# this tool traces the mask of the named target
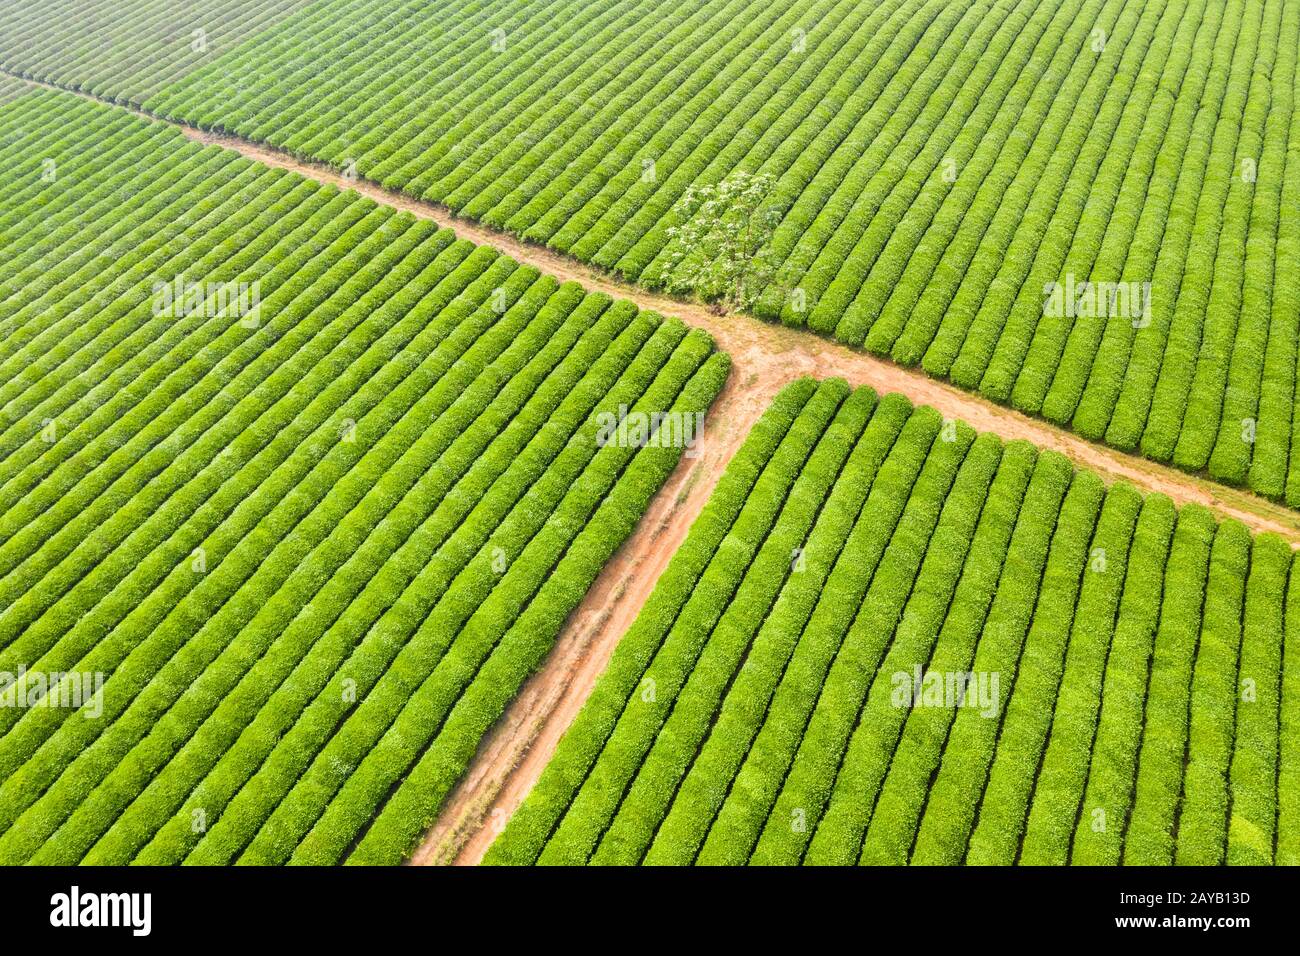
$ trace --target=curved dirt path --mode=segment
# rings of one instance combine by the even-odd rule
[[[368,181],[348,178],[326,164],[300,160],[282,150],[227,134],[204,131],[130,107],[0,70],[0,74],[40,87],[67,92],[123,109],[149,120],[170,125],[197,142],[224,146],[262,163],[358,193],[444,227],[477,244],[493,246],[515,260],[660,313],[677,316],[692,325],[707,330],[734,361],[733,375],[770,394],[801,375],[845,378],[852,386],[869,385],[882,392],[900,391],[917,404],[929,404],[948,417],[962,419],[978,430],[994,431],[1005,440],[1020,438],[1062,453],[1081,466],[1097,471],[1106,481],[1127,480],[1146,492],[1163,492],[1179,504],[1200,503],[1226,517],[1238,519],[1255,531],[1279,533],[1300,548],[1300,513],[1256,495],[1084,439],[1060,427],[1000,405],[909,368],[832,341],[807,330],[794,329],[742,315],[720,316],[705,307],[651,292],[563,254],[455,214],[443,205],[413,198]],[[710,414],[724,409],[719,403]]]
[[[500,250],[520,262],[705,329],[733,359],[732,375],[708,415],[698,458],[683,458],[631,536],[606,566],[564,627],[550,655],[484,740],[466,776],[452,792],[438,820],[410,861],[417,864],[477,863],[512,812],[526,796],[587,697],[617,643],[639,611],[749,429],[781,387],[799,376],[842,377],[854,386],[869,385],[881,392],[895,391],[981,430],[1055,450],[1110,482],[1124,479],[1144,491],[1165,493],[1177,504],[1198,503],[1261,532],[1275,532],[1300,548],[1300,513],[1253,495],[1100,445],[912,370],[815,335],[743,316],[720,316],[703,307],[643,290],[570,257],[456,216],[444,206],[411,198],[366,181],[354,181],[321,164],[301,161],[281,151],[234,137],[170,123],[194,141],[228,147],[251,159],[359,193],[456,231],[459,236]],[[135,109],[131,111],[156,121],[167,122]]]
[[[298,160],[276,149],[230,136],[178,126],[191,140],[232,148],[249,158],[347,189],[454,230],[462,238],[498,249],[515,260],[654,311],[674,316],[708,331],[733,360],[733,376],[770,396],[798,376],[841,377],[854,386],[869,385],[881,392],[901,392],[918,405],[931,405],[947,417],[961,419],[980,431],[993,431],[1006,440],[1019,438],[1058,451],[1082,466],[1098,472],[1107,482],[1125,480],[1148,492],[1163,492],[1179,504],[1199,503],[1258,531],[1279,533],[1300,547],[1300,513],[1244,490],[1233,488],[1083,438],[1050,423],[997,404],[916,370],[807,332],[741,315],[720,315],[703,306],[648,291],[556,251],[457,216],[442,205],[409,197],[363,180],[351,181],[330,167]],[[719,403],[709,414],[718,415],[725,407]]]

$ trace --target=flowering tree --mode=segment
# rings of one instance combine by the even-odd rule
[[[774,279],[778,267],[768,247],[781,213],[767,203],[775,180],[769,175],[737,172],[715,185],[691,185],[674,207],[678,224],[667,229],[668,239],[657,280],[668,292],[697,294],[720,312],[751,308],[758,296]]]

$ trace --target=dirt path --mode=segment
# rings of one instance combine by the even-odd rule
[[[996,404],[927,375],[799,329],[794,329],[740,315],[719,316],[706,308],[641,289],[568,256],[457,216],[441,205],[407,197],[366,181],[350,181],[330,167],[298,160],[278,150],[233,137],[180,126],[189,138],[208,144],[220,144],[266,164],[346,188],[451,229],[472,242],[495,247],[521,263],[530,264],[563,280],[576,280],[588,288],[635,302],[640,308],[676,316],[711,333],[719,345],[734,361],[733,375],[772,395],[783,385],[803,375],[845,378],[852,386],[869,385],[882,392],[900,391],[917,404],[930,404],[946,416],[963,420],[978,430],[995,432],[1006,440],[1020,438],[1067,455],[1079,465],[1098,471],[1107,481],[1126,480],[1147,491],[1163,492],[1180,504],[1197,502],[1238,520],[1258,531],[1276,531],[1300,545],[1300,514],[1246,491],[1235,489],[1086,440],[1052,424]]]
[[[781,386],[775,376],[751,383],[733,372],[706,418],[700,455],[693,459],[683,457],[635,530],[602,571],[579,607],[571,616],[542,668],[526,682],[520,694],[484,741],[469,773],[451,793],[438,821],[410,862],[417,864],[477,863],[507,819],[527,794],[590,693],[617,644],[645,603],[664,568],[685,538],[694,519],[705,506],[727,464]]]
[[[558,638],[555,648],[481,745],[477,757],[411,862],[475,864],[532,786],[590,692],[620,637],[636,616],[748,430],[780,388],[799,376],[842,377],[854,386],[869,385],[882,392],[895,391],[1006,440],[1020,438],[1057,451],[1109,481],[1126,480],[1145,491],[1165,493],[1178,504],[1199,503],[1259,531],[1274,531],[1300,547],[1300,514],[1263,498],[1087,441],[1060,428],[1000,406],[925,375],[814,335],[742,316],[718,316],[707,309],[645,291],[559,253],[456,216],[441,205],[412,199],[369,182],[351,181],[327,166],[300,161],[276,149],[175,124],[192,140],[232,148],[247,157],[359,193],[455,230],[460,237],[499,249],[520,262],[655,311],[676,316],[709,332],[734,361],[731,377],[707,418],[700,457],[682,460],[632,535],[602,572]]]
[[[1280,533],[1300,548],[1300,513],[1249,492],[1233,488],[1087,440],[1040,419],[1033,418],[884,359],[839,344],[802,329],[793,329],[744,316],[720,316],[703,307],[644,290],[566,255],[458,216],[443,205],[415,199],[364,180],[351,181],[332,167],[298,159],[278,149],[225,134],[208,132],[163,119],[135,108],[112,104],[152,121],[166,123],[197,142],[224,146],[265,164],[356,192],[447,228],[474,243],[493,246],[520,262],[532,265],[563,280],[576,280],[589,288],[632,301],[641,308],[676,316],[709,332],[734,361],[733,376],[773,395],[780,386],[802,375],[843,377],[852,385],[869,385],[882,392],[899,391],[918,404],[929,404],[948,417],[960,418],[979,430],[994,431],[1006,440],[1021,438],[1065,454],[1081,466],[1096,470],[1106,481],[1127,480],[1146,491],[1164,492],[1179,504],[1198,502],[1255,530]],[[32,80],[24,82],[102,102],[91,95]]]

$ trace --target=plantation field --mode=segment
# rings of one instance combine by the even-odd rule
[[[51,0],[0,0],[0,864],[723,864],[1300,864],[1300,426],[1300,0],[680,0]]]
[[[653,286],[664,283],[676,206],[690,186],[720,182],[738,171],[770,176],[775,225],[766,254],[780,269],[753,307],[757,314],[830,334],[1096,439],[1300,505],[1300,455],[1293,455],[1300,290],[1300,218],[1282,213],[1300,205],[1300,112],[1295,111],[1300,6],[1289,0],[916,0],[800,0],[799,4],[689,0],[666,9],[647,0],[463,0],[433,5],[384,0],[320,0],[151,97],[145,106],[170,118],[230,132],[347,169]]]
[[[31,88],[27,83],[4,76],[0,76],[0,105],[31,91]]]
[[[59,85],[118,102],[138,104],[164,86],[279,22],[293,11],[307,6],[312,0],[158,0],[43,0],[39,3],[0,1],[0,69],[28,78]]]
[[[0,863],[397,863],[411,849],[501,713],[681,456],[680,444],[601,440],[602,422],[621,411],[704,413],[721,387],[730,364],[705,333],[560,281],[374,201],[186,139],[178,130],[67,93],[35,90],[0,106],[0,662],[8,703],[0,709]],[[80,706],[12,706],[15,695],[45,690],[37,675],[67,675],[48,690],[67,701],[74,677],[101,675],[99,695]]]
[[[782,392],[747,439],[536,785],[488,853],[487,862],[561,864],[1013,863],[1246,864],[1300,862],[1300,643],[1300,584],[1287,543],[1186,506],[1075,470],[1064,457],[974,431],[896,396],[803,378]]]

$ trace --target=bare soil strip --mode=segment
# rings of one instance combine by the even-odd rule
[[[1127,480],[1145,491],[1165,492],[1178,504],[1199,503],[1226,517],[1236,518],[1255,531],[1278,532],[1300,548],[1300,512],[1256,495],[1084,439],[1048,422],[1024,414],[882,358],[833,342],[805,329],[793,329],[742,315],[720,315],[704,306],[651,292],[564,254],[456,215],[443,205],[410,197],[362,179],[353,180],[324,164],[301,160],[279,149],[226,134],[200,130],[121,104],[110,104],[175,128],[194,141],[226,147],[255,160],[363,195],[455,231],[461,238],[496,248],[517,261],[631,302],[639,307],[674,316],[709,332],[734,361],[733,376],[771,396],[789,381],[804,375],[845,378],[853,386],[869,385],[881,392],[900,391],[916,404],[929,404],[946,416],[963,420],[978,430],[994,431],[1005,440],[1024,439],[1064,454],[1079,465],[1097,471],[1106,481]],[[91,95],[32,80],[25,82],[107,103]]]
[[[1048,422],[1031,417],[879,357],[833,342],[807,330],[790,328],[743,315],[720,315],[706,307],[650,292],[555,251],[459,217],[441,205],[412,198],[362,180],[353,181],[323,164],[304,162],[278,150],[230,136],[178,126],[192,139],[233,149],[247,157],[358,193],[454,230],[461,238],[496,248],[513,258],[564,280],[576,280],[588,288],[634,302],[638,307],[674,316],[709,332],[734,361],[733,376],[772,396],[786,383],[804,375],[845,378],[852,386],[869,385],[881,392],[901,392],[916,404],[930,404],[947,417],[961,419],[980,431],[993,431],[1005,440],[1024,439],[1064,454],[1081,466],[1097,471],[1106,481],[1126,480],[1145,491],[1162,492],[1179,504],[1198,502],[1257,531],[1276,531],[1300,547],[1300,513],[1244,490],[1236,489],[1084,439]],[[718,415],[723,409],[719,405],[709,414]]]
[[[1300,548],[1300,513],[1255,495],[1103,446],[910,369],[805,332],[738,315],[720,316],[707,308],[649,292],[560,253],[456,216],[445,206],[415,199],[362,180],[354,181],[322,164],[301,161],[282,151],[235,137],[171,123],[192,140],[228,147],[249,158],[358,193],[453,230],[464,239],[497,248],[519,262],[703,328],[733,360],[732,376],[708,415],[698,458],[683,458],[632,535],[605,568],[565,626],[551,654],[482,743],[475,760],[410,862],[421,864],[477,864],[495,836],[532,787],[603,670],[618,641],[639,612],[662,571],[682,541],[750,427],[781,387],[800,376],[841,377],[854,386],[869,385],[882,393],[894,391],[1005,440],[1024,439],[1061,453],[1110,482],[1124,479],[1144,491],[1166,493],[1176,504],[1198,503],[1261,532],[1275,532]],[[167,122],[137,110],[131,111],[156,121]]]
[[[731,458],[781,386],[775,378],[750,383],[734,371],[706,418],[698,458],[683,457],[635,530],[602,571],[580,605],[571,616],[542,668],[526,682],[520,694],[483,742],[469,772],[450,795],[440,817],[410,862],[418,864],[477,863],[506,821],[527,794],[590,693],[618,643],[643,606],[666,565],[685,538],[693,521],[707,502]]]

